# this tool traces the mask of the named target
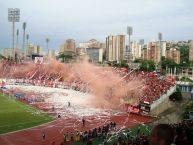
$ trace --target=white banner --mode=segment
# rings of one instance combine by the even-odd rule
[[[43,57],[35,57],[35,63],[40,64],[44,63],[43,62]]]

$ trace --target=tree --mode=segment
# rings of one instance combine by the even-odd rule
[[[178,68],[180,66],[178,64],[173,61],[174,60],[162,58],[162,68],[165,69],[167,68],[165,67],[172,68],[176,68],[174,67]]]
[[[192,111],[193,111],[193,102],[189,102],[186,106],[183,113],[183,118],[185,119],[189,119],[189,112]]]
[[[169,98],[171,100],[180,101],[184,98],[182,98],[181,90],[178,88],[176,88],[176,92],[172,94]]]
[[[189,47],[187,46],[181,46],[180,49],[180,66],[187,67],[189,63]]]
[[[57,57],[60,59],[62,59],[62,62],[68,61],[73,58],[72,55],[64,54],[65,53],[61,54]]]
[[[140,63],[140,70],[150,71],[154,71],[156,67],[156,65],[154,61],[150,60],[147,60],[137,59],[133,62],[138,63]]]
[[[6,57],[0,54],[0,59],[6,59]]]

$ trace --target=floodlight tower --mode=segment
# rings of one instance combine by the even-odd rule
[[[19,29],[17,29],[16,34],[17,38],[16,39],[16,48],[20,47],[19,46]]]
[[[26,57],[26,52],[25,43],[25,39],[26,35],[25,37],[26,24],[27,26],[26,22],[23,22],[22,29],[23,27],[23,46],[22,47],[24,55],[24,60]]]
[[[49,56],[49,52],[48,45],[50,41],[50,39],[48,38],[46,38],[46,48],[48,52],[48,54]]]
[[[131,49],[131,45],[130,38],[133,33],[133,28],[129,26],[127,28],[127,33],[129,37],[129,41],[128,48],[126,51],[127,57],[130,57],[129,54],[128,54]],[[128,50],[129,48],[129,52]]]
[[[159,44],[160,52],[160,70],[161,72],[161,68],[162,66],[161,67],[162,62],[161,57],[162,59],[162,50],[161,45],[162,37],[162,33],[159,32],[158,35]]]
[[[19,45],[19,29],[17,29],[16,34],[16,48],[18,51]],[[16,58],[16,60],[20,57],[18,52],[16,51],[18,53],[15,54]]]
[[[27,55],[27,51],[29,51],[29,34],[26,34],[27,45],[26,43],[27,47],[25,50],[26,57]]]
[[[10,23],[11,21],[13,26],[12,30],[13,28],[12,37],[12,42],[13,56],[14,62],[15,60],[15,22],[19,22],[20,18],[20,9],[16,8],[8,8],[8,20]]]

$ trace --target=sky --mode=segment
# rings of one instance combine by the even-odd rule
[[[133,26],[133,34],[130,39],[134,40],[144,39],[145,42],[152,41],[156,41],[158,36],[158,32],[162,32],[163,36],[163,40],[186,40],[193,39],[193,4],[192,0],[0,0],[0,49],[12,47],[12,23],[8,21],[8,8],[20,8],[20,22],[16,23],[16,29],[19,29],[19,45],[22,46],[22,23],[27,22],[26,32],[29,36],[30,43],[39,44],[44,50],[46,46],[45,38],[50,38],[49,47],[58,50],[60,45],[65,42],[66,39],[75,39],[76,43],[88,41],[93,38],[101,42],[105,42],[105,38],[110,35],[126,34],[126,30],[127,26]]]

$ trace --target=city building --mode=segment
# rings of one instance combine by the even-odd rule
[[[41,47],[39,45],[35,45],[32,44],[28,45],[27,50],[27,56],[30,57],[35,54],[36,55],[40,55],[41,53]]]
[[[159,42],[158,40],[157,45],[159,48],[161,45],[162,56],[166,57],[164,56],[166,56],[166,48],[167,42],[166,41],[162,41],[161,40],[160,45],[159,47]]]
[[[166,50],[166,59],[170,59],[174,61],[175,63],[180,64],[180,51],[175,48],[171,48],[168,50]]]
[[[71,56],[75,56],[76,52],[76,47],[75,40],[73,39],[70,39],[66,40],[66,42],[60,46],[59,54],[70,55]]]
[[[3,52],[3,55],[7,58],[11,57],[12,59],[13,57],[13,48],[5,48]],[[21,49],[17,48],[15,48],[15,56],[18,60],[19,59],[22,57],[22,53]]]
[[[136,41],[132,41],[131,43],[131,47],[132,59],[133,60],[141,58],[141,57],[142,53],[141,55],[142,51],[142,45],[140,44]]]
[[[13,57],[13,49],[11,48],[4,48],[3,54],[6,58],[10,57]]]
[[[90,39],[89,41],[85,42],[79,43],[79,47],[82,48],[86,48],[84,49],[89,48],[101,48],[101,43],[95,39]]]
[[[90,61],[95,63],[100,62],[104,61],[103,60],[103,57],[105,49],[105,44],[103,43],[101,43],[95,39],[90,39],[90,40],[85,42],[79,43],[79,47],[77,49],[77,55],[79,56],[83,56],[87,55],[88,56]]]
[[[123,35],[111,36],[113,35],[109,36],[106,39],[106,57],[108,61],[115,61],[119,62],[123,60],[124,60],[124,50],[126,49],[125,40],[125,35]]]
[[[49,49],[48,52],[47,57],[48,55],[48,59],[49,58],[55,59],[56,58],[55,54],[55,50],[51,49]]]
[[[193,40],[190,40],[189,43],[189,61],[193,61]]]
[[[101,62],[103,61],[103,49],[101,48],[96,48],[92,47],[94,48],[88,48],[86,49],[86,53],[89,58],[90,61],[94,63]]]
[[[164,57],[166,56],[166,51],[167,45],[166,41],[160,41],[162,42],[156,41],[158,42],[150,42],[146,45],[144,45],[144,47],[142,51],[142,59],[147,60],[151,60],[155,62],[157,65],[160,61],[161,57],[160,57],[160,53],[162,52],[162,55],[161,56],[165,56]],[[160,51],[160,46],[161,48],[161,52]]]
[[[77,46],[76,51],[77,56],[81,56],[86,55],[86,48],[78,47]]]
[[[144,48],[143,51],[142,58],[146,60],[151,60],[155,62],[157,65],[160,61],[160,50],[159,43],[155,42],[151,42],[147,45],[148,46]]]

